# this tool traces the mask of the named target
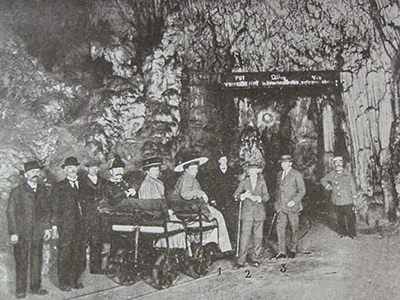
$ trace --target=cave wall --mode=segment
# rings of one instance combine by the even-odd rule
[[[398,79],[399,70],[396,64],[399,54],[399,41],[400,33],[398,25],[400,24],[399,3],[388,1],[370,1],[374,9],[371,20],[376,27],[376,36],[370,48],[370,55],[358,68],[340,73],[343,84],[343,103],[347,118],[346,124],[342,124],[347,132],[347,143],[358,182],[362,190],[369,193],[383,192],[385,196],[386,211],[387,213],[399,194],[394,191],[399,172],[397,155],[392,156],[396,151],[391,140],[398,135],[395,124],[398,117]]]
[[[230,1],[232,5],[214,4],[201,1],[186,10],[187,14],[192,13],[192,18],[173,18],[171,26],[180,28],[184,33],[181,40],[188,46],[181,55],[183,62],[194,69],[218,72],[230,71],[238,58],[242,71],[332,70],[341,70],[343,108],[334,108],[336,114],[343,110],[349,121],[341,123],[341,129],[347,133],[345,141],[338,141],[339,146],[346,142],[348,153],[343,153],[343,149],[333,148],[331,152],[349,157],[350,167],[356,175],[357,181],[362,191],[372,193],[382,185],[388,203],[393,199],[391,176],[390,132],[392,123],[397,114],[396,109],[398,101],[396,81],[398,70],[393,68],[398,58],[398,4],[390,1],[351,1],[347,2],[327,1],[318,1],[303,3],[296,1],[264,3],[258,0],[247,6],[241,1]],[[388,56],[388,48],[392,51]],[[192,32],[198,32],[198,37]]]
[[[346,114],[355,116],[368,115],[370,119],[369,132],[363,132],[363,144],[353,140],[360,136],[355,124],[342,124],[349,131],[346,139],[359,182],[363,190],[368,189],[366,170],[372,151],[380,157],[379,167],[390,157],[383,152],[388,148],[388,125],[397,114],[394,110],[397,104],[398,87],[394,65],[397,60],[398,31],[396,26],[398,7],[396,3],[380,1],[316,1],[312,2],[294,1],[218,1],[159,1],[151,7],[144,4],[133,4],[128,1],[100,1],[91,1],[89,20],[92,25],[103,29],[104,36],[92,35],[87,42],[87,55],[94,61],[101,60],[111,65],[111,72],[105,74],[101,88],[87,91],[76,85],[78,96],[69,105],[78,109],[74,112],[63,103],[59,106],[61,111],[66,109],[65,118],[70,118],[67,133],[77,140],[74,144],[83,146],[89,142],[106,158],[111,152],[119,152],[134,169],[139,166],[140,159],[147,153],[160,153],[170,162],[179,149],[194,146],[202,138],[190,139],[197,135],[212,136],[212,132],[219,136],[221,132],[209,129],[222,127],[215,118],[210,118],[211,125],[206,122],[219,97],[217,93],[209,93],[208,87],[215,74],[231,71],[235,64],[239,62],[241,69],[248,71],[341,70],[344,87],[343,98]],[[366,92],[363,87],[367,83],[373,84],[383,80],[390,83]],[[382,111],[379,116],[386,121],[376,125],[379,118],[372,116],[378,102]],[[199,79],[185,81],[184,76],[197,72],[202,75]],[[209,152],[209,141],[201,141],[203,151]],[[369,140],[374,140],[374,150],[365,150]],[[194,124],[200,120],[204,121],[188,131],[187,124]],[[85,135],[79,134],[79,128],[87,124]],[[52,155],[41,155],[46,163]],[[366,117],[359,117],[357,122],[363,123]],[[37,107],[42,107],[42,102],[34,101]],[[360,110],[357,101],[364,101]],[[82,52],[81,41],[77,48]],[[16,88],[16,83],[6,83]],[[12,98],[8,97],[8,103],[12,103]],[[384,55],[391,48],[391,53]]]

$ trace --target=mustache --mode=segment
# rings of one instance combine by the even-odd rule
[[[31,179],[36,179],[40,177],[36,175],[35,175],[31,177],[33,178]]]
[[[123,176],[123,173],[118,173],[113,176]]]

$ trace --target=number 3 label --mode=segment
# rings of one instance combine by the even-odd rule
[[[282,264],[280,270],[282,273],[285,273],[287,269],[285,264]]]

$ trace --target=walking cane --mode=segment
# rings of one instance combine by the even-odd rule
[[[265,242],[264,243],[265,247],[266,247],[272,232],[272,230],[277,214],[277,212],[275,212],[272,219],[268,234]]]
[[[236,257],[239,257],[239,253],[240,239],[241,220],[242,206],[242,202],[244,202],[239,199],[239,211],[237,231],[237,244],[236,253]]]

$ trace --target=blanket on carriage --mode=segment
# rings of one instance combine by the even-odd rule
[[[166,200],[167,205],[169,209],[173,210],[175,214],[179,217],[186,218],[191,218],[189,217],[197,218],[198,214],[200,214],[207,220],[211,220],[210,211],[203,199],[197,198],[190,200],[186,200],[179,196],[176,192],[172,192],[171,194],[167,195]]]

